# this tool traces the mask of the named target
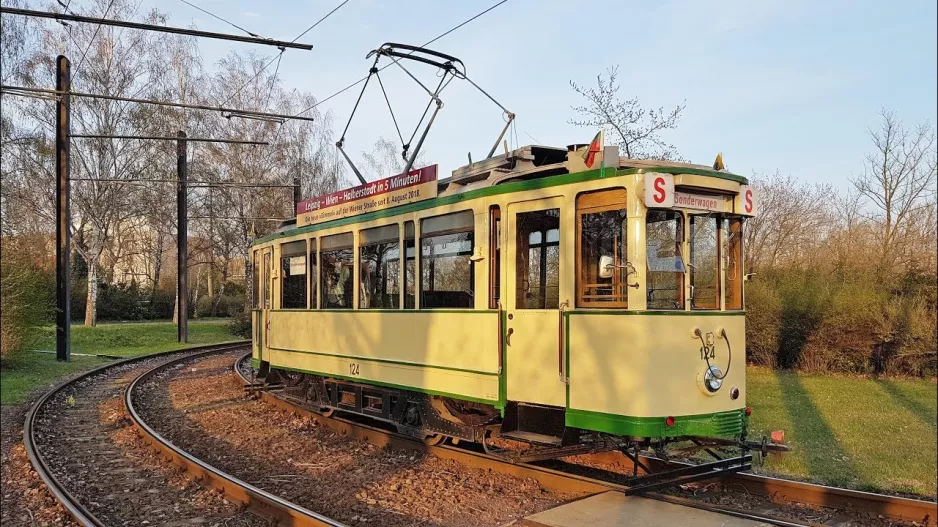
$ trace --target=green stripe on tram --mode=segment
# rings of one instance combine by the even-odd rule
[[[627,416],[567,408],[565,419],[566,426],[608,433],[615,435],[642,437],[674,437],[693,436],[722,437],[726,438],[740,436],[745,428],[745,414],[743,409],[705,414],[674,416],[674,425],[669,427],[666,422],[667,417],[643,417]]]
[[[599,169],[571,174],[564,174],[523,181],[512,182],[478,189],[442,197],[438,197],[364,214],[342,218],[304,227],[298,227],[288,231],[270,234],[255,240],[252,246],[276,239],[320,230],[369,221],[490,196],[578,183],[606,178],[645,173],[660,172],[674,174],[686,174],[699,175],[732,181],[743,184],[748,184],[748,180],[744,177],[731,173],[692,168],[670,167],[649,167],[620,170]]]

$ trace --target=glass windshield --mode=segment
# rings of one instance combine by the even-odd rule
[[[743,220],[739,218],[723,219],[723,258],[725,262],[725,309],[730,310],[738,310],[743,309],[743,265],[742,252]]]
[[[718,251],[718,227],[720,219],[712,214],[692,216],[690,224],[690,264],[691,308],[696,309],[720,309],[720,265]]]
[[[684,278],[685,268],[681,248],[683,233],[682,225],[683,221],[681,213],[672,211],[648,211],[646,218],[647,309],[683,309],[684,301]]]

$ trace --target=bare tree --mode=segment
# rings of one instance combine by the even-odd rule
[[[755,269],[765,266],[771,268],[782,265],[786,266],[811,258],[815,248],[823,243],[831,227],[831,197],[835,194],[829,185],[801,183],[790,175],[784,176],[777,172],[770,175],[755,175],[752,182],[759,194],[759,215],[747,221],[746,233],[746,269]]]
[[[921,213],[928,214],[929,208],[934,206],[936,195],[936,170],[935,133],[931,124],[926,122],[909,131],[896,117],[894,112],[883,108],[880,113],[882,120],[879,130],[870,130],[874,151],[867,155],[863,173],[851,180],[856,189],[865,197],[875,210],[872,219],[879,225],[880,251],[881,263],[884,270],[896,265],[910,264],[898,248],[914,230],[909,228]]]
[[[399,147],[393,142],[381,136],[375,143],[371,152],[362,152],[363,162],[364,166],[374,179],[378,179],[388,177],[399,174],[404,170],[406,163],[400,153]],[[427,164],[425,153],[421,151],[414,163],[414,167],[426,166]]]
[[[684,101],[666,113],[663,107],[656,109],[645,109],[636,97],[624,100],[619,99],[619,86],[617,82],[618,66],[608,68],[606,78],[601,74],[597,76],[597,87],[584,87],[571,80],[570,85],[574,91],[583,97],[586,101],[584,105],[571,107],[582,118],[569,120],[569,123],[578,126],[605,129],[611,135],[627,158],[679,159],[677,148],[661,139],[661,132],[676,128],[681,113],[686,107]]]
[[[75,181],[71,190],[74,234],[81,230],[80,242],[72,246],[88,263],[85,324],[91,326],[96,323],[99,270],[104,255],[117,229],[140,214],[130,186],[103,181],[111,179],[132,179],[145,162],[144,149],[140,141],[113,139],[84,139],[72,141],[71,171]],[[149,93],[151,73],[159,70],[160,57],[155,52],[158,36],[151,32],[127,31],[114,27],[79,24],[65,28],[53,23],[47,23],[42,36],[42,48],[29,62],[23,76],[27,85],[46,87],[53,85],[55,63],[45,50],[66,48],[77,60],[73,65],[72,82],[74,90],[143,98]],[[36,145],[31,149],[16,149],[11,152],[20,157],[20,164],[31,164],[31,171],[18,174],[15,192],[28,203],[32,202],[38,214],[51,225],[54,214],[52,203],[54,184],[52,156],[37,157],[34,153],[50,151],[55,115],[47,101],[16,100],[17,107],[24,117],[39,125]],[[74,99],[71,104],[72,134],[134,135],[144,114],[136,104],[99,99]],[[125,0],[106,1],[98,0],[92,11],[116,18],[129,18],[136,15],[136,7]],[[151,23],[164,23],[166,17],[152,10],[144,19]],[[81,181],[90,178],[98,181]]]

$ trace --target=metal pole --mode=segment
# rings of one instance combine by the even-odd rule
[[[294,211],[296,214],[298,204],[302,201],[301,196],[301,192],[300,179],[298,175],[293,178],[293,195]]]
[[[188,219],[187,208],[187,148],[186,135],[185,131],[179,131],[177,135],[177,263],[177,281],[178,311],[177,316],[178,342],[183,343],[188,342],[187,319],[188,312],[187,299],[187,277],[188,273],[187,256],[187,223]]]
[[[57,180],[56,195],[56,358],[60,361],[70,361],[70,257],[69,161],[70,145],[69,139],[70,103],[69,99],[70,85],[70,60],[60,54],[57,58],[56,89],[61,95],[56,104],[56,174]],[[96,265],[96,262],[89,262],[89,265]]]

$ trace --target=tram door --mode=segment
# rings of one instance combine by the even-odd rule
[[[268,332],[269,327],[268,322],[269,311],[272,307],[272,250],[269,248],[263,250],[261,258],[261,266],[255,271],[260,273],[259,311],[256,338],[259,353],[258,358],[263,359],[263,351],[269,339]]]
[[[563,270],[561,264],[561,198],[508,205],[508,226],[505,245],[507,249],[505,269],[506,347],[507,399],[513,401],[559,406],[565,406],[565,385],[560,378],[559,360],[562,352],[560,327],[561,319],[559,287]]]

